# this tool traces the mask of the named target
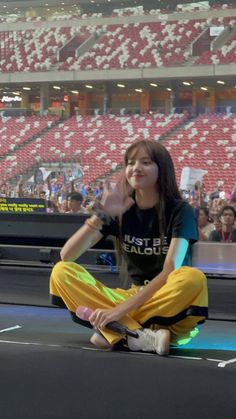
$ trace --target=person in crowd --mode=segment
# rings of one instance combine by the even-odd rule
[[[217,230],[212,231],[209,237],[209,241],[228,243],[236,242],[236,230],[234,226],[236,215],[235,211],[233,206],[229,205],[227,205],[222,208],[220,213],[219,216],[221,224],[221,228]]]
[[[233,206],[233,207],[235,211],[236,214],[236,195],[234,196],[232,196],[230,201],[230,205]],[[236,227],[236,220],[235,218],[234,227],[235,229]]]
[[[236,194],[234,197],[233,195],[230,201],[230,205],[233,206],[235,211],[236,211]]]
[[[218,223],[219,213],[219,206],[220,198],[213,198],[209,203],[209,213],[210,217],[213,221]]]
[[[215,229],[215,227],[212,221],[209,216],[209,209],[205,207],[201,207],[200,209],[199,207],[198,218],[198,224],[199,240],[202,241],[207,241],[211,232]]]
[[[53,268],[50,281],[50,293],[54,304],[68,308],[73,320],[85,326],[94,328],[94,333],[91,338],[91,342],[98,347],[110,350],[125,337],[106,328],[107,323],[117,321],[138,333],[138,339],[128,336],[127,343],[129,350],[155,352],[161,355],[167,355],[171,345],[179,345],[187,342],[198,333],[198,324],[205,321],[207,314],[208,297],[206,277],[201,271],[190,266],[191,246],[197,240],[198,234],[194,209],[186,201],[182,199],[177,186],[173,163],[169,153],[159,142],[144,140],[133,143],[126,151],[124,161],[124,180],[115,186],[106,185],[102,198],[91,217],[87,219],[84,224],[66,243],[61,251],[61,260]],[[118,288],[112,289],[97,280],[80,265],[74,262],[77,258],[103,238],[109,235],[115,236],[119,243],[118,254],[126,264],[128,278],[133,285],[128,289]],[[88,320],[81,320],[76,315],[77,306],[85,306],[93,311]],[[121,270],[121,275],[124,279],[125,270]]]
[[[39,194],[39,198],[42,199],[46,200],[47,199],[46,194],[46,192],[44,191],[40,191]]]
[[[58,199],[59,201],[58,206],[60,214],[61,213],[67,213],[69,211],[68,207],[68,203],[67,199],[64,199],[64,200],[59,197]]]
[[[100,181],[96,189],[96,194],[95,192],[96,196],[96,199],[98,199],[102,196],[103,188],[104,190],[104,185],[103,181]]]
[[[47,199],[45,200],[46,208],[46,212],[49,213],[59,213],[58,205],[56,201],[53,196],[49,199]]]
[[[2,184],[0,187],[0,197],[10,197],[15,194],[14,193],[14,192],[9,184]]]
[[[79,192],[72,192],[68,194],[68,213],[81,214],[85,213],[86,212],[83,206],[82,205],[83,201],[83,197],[81,193]]]
[[[231,199],[234,197],[236,197],[236,184],[234,184],[231,192]]]
[[[218,182],[217,181],[215,189],[210,195],[210,199],[214,200],[216,198],[223,198],[225,197],[225,193],[223,189],[224,189],[222,183]]]
[[[203,207],[205,204],[206,198],[207,196],[205,190],[205,186],[203,182],[197,181],[194,186],[194,189],[191,194],[191,200],[192,206],[196,207],[197,208]]]

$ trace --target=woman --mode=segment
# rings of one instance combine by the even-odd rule
[[[209,209],[204,207],[200,207],[202,208],[199,208],[198,220],[198,224],[199,240],[204,241],[208,241],[209,237],[211,233],[215,228],[215,225],[210,221],[209,214]]]
[[[160,355],[168,355],[170,344],[187,343],[197,332],[196,325],[207,317],[207,290],[206,279],[203,273],[196,269],[189,267],[190,245],[197,240],[197,226],[193,209],[180,196],[176,182],[173,163],[168,152],[160,143],[145,140],[134,143],[127,150],[125,156],[125,181],[114,189],[109,186],[104,190],[100,210],[90,218],[85,223],[66,243],[61,252],[62,261],[57,264],[52,271],[50,289],[54,303],[60,304],[62,300],[71,313],[74,320],[77,306],[82,305],[94,310],[89,318],[89,322],[78,321],[87,326],[93,326],[96,331],[90,341],[98,347],[110,349],[124,337],[105,328],[109,322],[118,321],[132,330],[137,330],[139,338],[128,337],[127,341],[129,349],[156,352]],[[133,285],[129,290],[108,288],[92,277],[85,269],[71,261],[77,258],[101,239],[110,234],[119,238],[122,253],[125,258],[129,277]]]

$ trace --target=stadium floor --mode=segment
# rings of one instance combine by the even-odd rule
[[[2,286],[5,301],[0,304],[0,372],[1,380],[0,389],[1,419],[9,418],[36,419],[47,418],[78,419],[111,419],[115,418],[130,419],[161,419],[194,418],[234,419],[236,415],[235,388],[236,358],[236,321],[208,320],[201,328],[199,335],[188,344],[178,349],[171,349],[169,357],[160,357],[156,354],[119,351],[108,352],[95,349],[89,342],[90,330],[72,322],[67,310],[41,305],[37,306],[36,294],[32,306],[28,295],[28,304],[22,304],[22,295],[16,305],[6,301],[14,298],[6,295]],[[22,282],[22,287],[27,289],[26,285]]]

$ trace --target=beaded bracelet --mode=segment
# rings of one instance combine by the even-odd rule
[[[100,231],[101,227],[102,227],[101,223],[97,224],[95,221],[90,218],[85,220],[85,224],[87,225],[91,228],[95,230]]]

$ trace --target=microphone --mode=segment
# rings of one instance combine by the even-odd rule
[[[114,321],[107,323],[105,327],[110,330],[121,334],[130,336],[135,338],[139,338],[139,337],[138,333],[115,321]],[[88,321],[90,316],[93,312],[93,310],[87,307],[82,306],[78,306],[78,308],[76,310],[76,316],[83,320]]]

